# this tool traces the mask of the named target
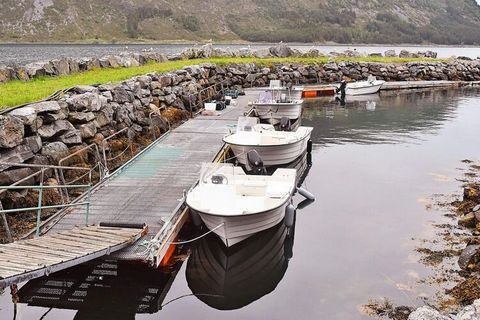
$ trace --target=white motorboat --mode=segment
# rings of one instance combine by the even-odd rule
[[[278,96],[275,92],[266,91],[266,92],[261,93],[257,101],[253,102],[253,108],[260,119],[265,120],[269,120],[274,124],[280,121],[280,119],[286,117],[293,121],[294,120],[300,118],[302,114],[302,108],[303,100],[290,100],[286,94],[282,94]]]
[[[270,80],[269,88],[265,90],[268,92],[271,92],[274,97],[276,96],[280,97],[284,96],[291,101],[295,101],[302,100],[304,88],[303,86],[293,86],[289,87],[282,85],[281,81],[279,80]]]
[[[380,89],[385,82],[385,81],[381,80],[377,80],[373,77],[365,81],[361,81],[350,83],[347,84],[345,92],[346,95],[353,95],[351,96],[360,95],[365,95],[378,93]]]
[[[296,169],[277,169],[271,176],[263,175],[247,175],[242,167],[236,167],[231,164],[204,164],[199,183],[187,194],[186,202],[193,214],[197,214],[209,229],[216,233],[228,247],[232,246],[259,232],[270,228],[276,225],[284,219],[287,207],[295,190]]]
[[[300,126],[296,131],[275,131],[274,126],[270,124],[250,124],[247,122],[259,121],[255,118],[246,118],[240,117],[238,123],[236,133],[224,137],[223,141],[229,145],[239,163],[243,165],[248,165],[247,160],[247,154],[253,150],[257,151],[265,166],[275,166],[287,164],[293,161],[302,155],[307,149],[313,128]]]

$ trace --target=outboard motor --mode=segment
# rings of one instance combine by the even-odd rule
[[[346,91],[347,82],[344,80],[342,80],[339,87],[336,90],[337,95],[339,92],[341,95],[345,95]]]
[[[257,175],[266,175],[267,173],[266,169],[264,165],[263,161],[256,150],[252,150],[247,153],[247,160],[248,164],[251,169],[251,173],[252,172]]]
[[[340,95],[340,97],[336,96],[336,100],[340,102],[341,106],[345,106],[346,104],[345,97],[346,99],[346,92],[347,82],[344,80],[342,80],[340,85],[338,89],[336,90],[337,96],[339,93]]]
[[[287,117],[282,117],[280,121],[279,129],[281,129],[278,131],[292,131],[291,122],[289,118]]]

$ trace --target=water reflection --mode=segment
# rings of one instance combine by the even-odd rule
[[[293,255],[294,226],[288,231],[283,222],[272,228],[257,234],[234,247],[226,248],[221,240],[215,234],[203,239],[193,249],[187,264],[186,277],[189,287],[197,298],[213,308],[220,310],[232,310],[241,308],[257,300],[273,291],[282,279],[287,269],[289,261]]]
[[[323,145],[352,143],[363,144],[394,143],[401,143],[405,142],[412,143],[419,139],[423,139],[422,134],[436,134],[446,121],[456,117],[456,107],[459,101],[480,91],[480,89],[451,90],[432,90],[397,92],[384,92],[375,95],[346,97],[345,106],[341,106],[334,98],[306,99],[303,120],[303,125],[316,127],[311,137],[314,143]]]
[[[78,310],[74,318],[75,320],[88,319],[135,319],[135,314],[150,314],[158,312],[161,308],[169,289],[183,262],[178,262],[166,269],[153,269],[143,265],[127,264],[116,261],[92,261],[49,276],[30,281],[18,291],[19,302],[31,306],[60,309]]]

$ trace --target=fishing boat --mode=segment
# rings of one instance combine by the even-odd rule
[[[259,118],[272,124],[278,124],[282,118],[287,118],[293,121],[301,117],[303,100],[301,99],[303,92],[303,88],[299,87],[294,90],[281,86],[279,81],[274,81],[272,80],[268,89],[260,94],[258,99],[253,104],[253,109]]]
[[[262,93],[257,101],[253,102],[253,108],[260,119],[268,121],[274,124],[278,123],[282,118],[286,117],[292,120],[300,118],[302,113],[302,108],[303,100],[288,100],[285,94],[278,99],[274,99],[269,92],[264,92],[266,93]]]
[[[233,248],[226,248],[218,238],[210,235],[200,240],[193,248],[186,267],[186,277],[188,285],[192,292],[200,300],[211,307],[220,310],[235,310],[246,306],[272,292],[283,278],[288,267],[289,262],[293,255],[294,235],[294,228],[288,229],[281,223],[271,228],[256,234]]]
[[[232,246],[263,230],[273,227],[284,219],[287,207],[295,190],[296,174],[296,169],[277,169],[271,176],[263,175],[247,175],[243,168],[226,163],[221,164],[203,164],[199,183],[187,193],[186,202],[193,215],[198,215],[209,230],[215,232],[222,240],[227,247]]]
[[[378,93],[380,89],[385,82],[386,81],[380,80],[378,80],[374,77],[369,77],[369,79],[365,81],[361,81],[350,83],[349,82],[346,86],[345,94],[348,95],[354,96],[359,95],[363,95],[374,94]]]
[[[236,132],[223,138],[223,141],[228,144],[237,160],[240,164],[248,166],[247,155],[251,150],[256,150],[266,167],[271,166],[285,165],[293,161],[302,155],[307,150],[313,127],[306,127],[302,126],[298,127],[296,131],[275,131],[274,126],[270,124],[251,124],[257,118],[244,118],[239,118]]]

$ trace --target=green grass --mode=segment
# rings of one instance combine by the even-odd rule
[[[38,78],[28,82],[16,81],[11,81],[0,85],[0,110],[10,107],[40,100],[45,98],[58,90],[80,85],[88,85],[106,83],[110,82],[117,83],[135,76],[153,72],[160,72],[160,73],[172,71],[191,65],[208,62],[220,65],[247,63],[257,63],[262,65],[269,66],[279,63],[291,63],[295,62],[305,64],[326,63],[330,60],[326,57],[318,58],[272,58],[262,59],[250,58],[219,58],[188,60],[172,61],[160,63],[153,63],[138,67],[124,68],[116,68],[98,69],[66,76]],[[438,59],[412,58],[363,57],[355,58],[338,57],[332,61],[372,62],[393,63],[402,63],[420,61],[445,61]]]

